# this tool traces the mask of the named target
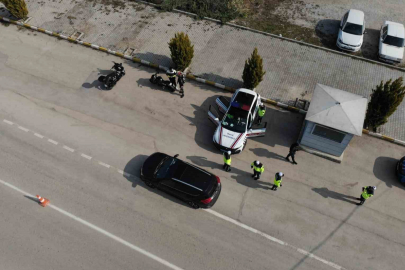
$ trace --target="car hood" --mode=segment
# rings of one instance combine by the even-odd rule
[[[379,51],[380,55],[387,56],[389,57],[403,59],[404,49],[403,47],[398,47],[389,45],[382,43],[381,44]]]
[[[344,32],[341,30],[339,30],[339,37],[342,41],[344,43],[350,45],[357,46],[361,43],[363,42],[363,35],[355,35]]]
[[[224,147],[229,148],[235,149],[240,147],[241,144],[243,144],[244,137],[246,136],[246,133],[240,133],[232,131],[226,129],[221,126],[220,126],[216,129],[215,136],[215,141],[220,145]]]
[[[147,158],[144,162],[142,166],[142,172],[144,176],[144,177],[151,178],[152,178],[156,169],[156,168],[163,159],[168,156],[167,154],[156,152]]]

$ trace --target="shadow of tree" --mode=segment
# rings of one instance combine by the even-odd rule
[[[144,52],[146,53],[136,53],[135,56],[136,57],[143,60],[158,64],[164,66],[168,68],[174,65],[170,57],[166,55],[157,54],[149,52]]]
[[[327,19],[323,19],[318,22],[315,27],[315,31],[316,35],[320,38],[321,43],[326,47],[332,49],[338,49],[336,45],[338,34],[340,22],[340,20]]]
[[[250,173],[233,167],[231,167],[231,171],[229,173],[232,179],[234,179],[239,183],[243,185],[248,187],[258,189],[256,188],[270,189],[274,184],[266,182],[259,180],[253,180],[252,176],[253,174],[253,169]],[[187,156],[186,158],[196,165],[207,168],[216,169],[222,169],[223,164],[210,161],[205,157],[199,156]],[[221,161],[222,163],[222,156]]]

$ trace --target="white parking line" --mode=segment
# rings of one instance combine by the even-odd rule
[[[18,126],[19,129],[24,131],[27,132],[30,130],[21,126]]]
[[[14,123],[8,120],[3,119],[5,120],[2,121],[10,125],[13,125]]]
[[[92,229],[118,242],[156,261],[171,269],[178,270],[183,270],[183,269],[145,250],[107,231],[93,224],[74,215],[56,206],[49,204],[48,206],[53,209],[66,216]],[[34,196],[18,188],[11,184],[0,179],[0,183],[6,186],[27,196],[35,199]]]
[[[300,253],[323,263],[338,270],[344,270],[346,269],[332,262],[330,262],[302,249],[296,247],[274,237],[260,231],[240,222],[210,209],[203,209],[207,212],[226,221],[227,221],[247,230],[260,235],[261,236],[265,238],[281,245],[289,247]]]
[[[42,139],[43,137],[44,139],[44,136],[40,134],[36,133],[34,133],[34,136],[38,136],[37,137]]]
[[[65,145],[64,144],[63,148],[71,152],[74,152],[75,150]]]
[[[92,157],[82,153],[81,156],[89,160],[93,159],[92,158]]]
[[[48,143],[49,142],[53,144],[58,145],[58,142],[54,141],[55,140],[48,139]]]
[[[103,166],[107,168],[108,168],[112,167],[108,164],[104,163],[100,161],[98,163]]]

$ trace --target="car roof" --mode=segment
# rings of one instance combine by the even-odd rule
[[[388,35],[400,38],[404,38],[405,36],[405,32],[404,25],[402,25],[402,24],[389,21],[385,21],[385,25],[388,25]]]
[[[362,11],[354,9],[350,9],[347,21],[348,22],[355,24],[362,25],[364,24],[364,13]]]

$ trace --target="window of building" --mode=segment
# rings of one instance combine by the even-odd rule
[[[325,127],[323,126],[315,125],[315,127],[313,129],[312,134],[326,139],[331,140],[335,142],[340,143],[342,142],[346,135],[347,134],[338,131],[334,129]]]

